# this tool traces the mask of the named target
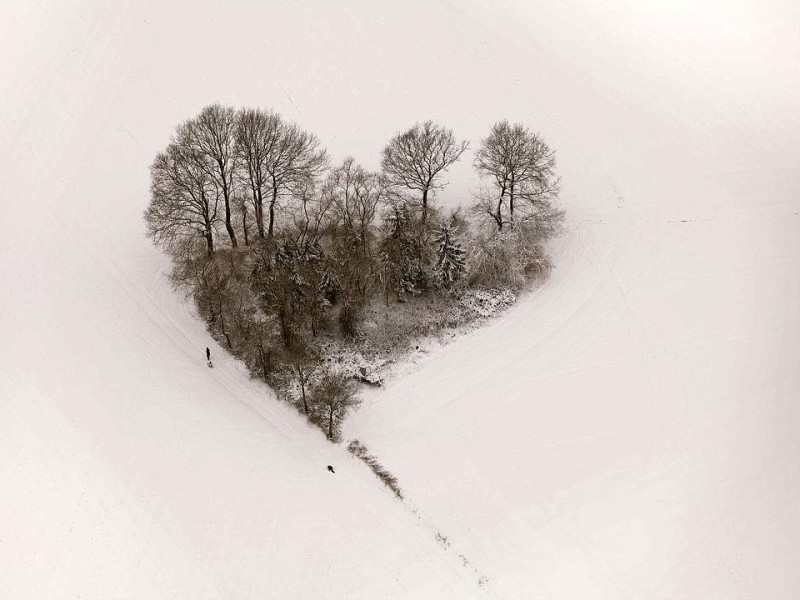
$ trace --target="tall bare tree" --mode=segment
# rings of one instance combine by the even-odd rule
[[[277,113],[256,109],[248,109],[240,112],[237,133],[237,150],[243,161],[242,169],[251,189],[258,227],[259,237],[264,238],[264,194],[269,191],[269,216],[266,237],[274,236],[275,209],[280,196],[293,193],[321,174],[327,166],[328,158],[317,137],[294,124],[285,122]]]
[[[422,222],[426,223],[430,197],[435,190],[444,188],[446,183],[441,176],[461,155],[468,147],[468,141],[457,141],[452,131],[429,120],[421,124],[419,123],[392,138],[383,151],[382,168],[390,183],[395,187],[408,189],[421,194]]]
[[[218,188],[224,203],[224,222],[232,247],[237,247],[238,243],[231,217],[235,183],[236,157],[234,149],[237,114],[233,108],[215,104],[205,107],[197,117],[184,123],[179,130],[179,139],[190,146],[206,160],[200,163],[206,169],[214,184]]]
[[[347,157],[342,164],[331,172],[323,185],[322,194],[324,198],[330,198],[337,225],[343,227],[347,235],[355,236],[365,257],[370,256],[370,228],[375,218],[378,207],[385,198],[385,184],[380,174],[368,172],[355,162],[354,157]]]
[[[298,188],[303,188],[312,180],[322,174],[328,163],[328,156],[326,150],[321,148],[319,140],[314,134],[305,131],[295,124],[283,123],[281,129],[277,147],[272,148],[265,158],[264,167],[270,179],[272,191],[269,210],[269,220],[268,233],[270,237],[274,234],[275,206],[280,195],[291,194]]]
[[[506,120],[495,123],[487,137],[483,139],[475,158],[474,165],[479,174],[490,179],[492,186],[492,192],[483,191],[478,203],[495,221],[499,229],[519,217],[526,219],[530,217],[557,218],[560,212],[553,209],[552,202],[557,198],[559,191],[559,180],[555,172],[555,154],[539,135],[520,124],[511,124]],[[503,215],[507,206],[507,216]]]
[[[249,205],[247,200],[246,191],[244,194],[241,189],[237,189],[233,199],[233,206],[241,221],[242,232],[245,246],[250,246]]]
[[[295,241],[298,247],[302,247],[308,244],[317,245],[325,234],[330,231],[334,219],[333,212],[334,201],[330,194],[318,193],[316,187],[312,184],[300,186],[295,193],[296,202],[293,214]]]
[[[266,169],[267,156],[274,152],[279,145],[283,123],[281,117],[275,113],[258,109],[243,109],[239,111],[236,133],[236,151],[239,158],[239,165],[242,178],[250,188],[259,238],[265,238],[264,219],[264,197],[268,194],[271,187],[271,182]]]
[[[217,210],[219,197],[211,177],[203,164],[204,160],[194,149],[178,143],[172,142],[164,152],[159,153],[151,166],[151,200],[145,214],[148,235],[157,243],[169,248],[176,242],[190,240],[200,234],[205,240],[208,255],[212,255],[215,249],[214,240],[214,231],[218,218]]]

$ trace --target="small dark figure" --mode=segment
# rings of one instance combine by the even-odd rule
[[[334,468],[330,465],[328,465],[327,468],[331,473],[335,473],[335,472]]]
[[[207,360],[210,361],[210,350],[207,346],[206,351]]]

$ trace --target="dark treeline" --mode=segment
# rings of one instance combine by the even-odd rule
[[[386,324],[403,320],[399,305],[422,301],[429,322],[441,324],[450,322],[436,313],[451,310],[458,298],[471,290],[516,289],[550,266],[541,244],[556,231],[564,214],[553,205],[559,193],[554,153],[539,136],[520,124],[497,122],[475,152],[474,166],[484,183],[466,214],[460,210],[442,213],[436,205],[436,193],[446,187],[445,173],[470,147],[447,128],[427,120],[393,136],[382,152],[381,172],[367,171],[351,157],[333,166],[316,136],[269,110],[241,109],[212,105],[178,126],[167,148],[157,155],[151,167],[151,199],[145,214],[148,235],[172,256],[172,282],[191,294],[212,335],[325,431],[329,438],[336,439],[342,419],[356,402],[354,373],[342,367],[332,349],[358,345],[391,351],[361,328],[370,307],[381,306]],[[408,338],[422,329],[406,324]],[[389,344],[403,341],[401,332]],[[425,318],[416,310],[417,322]]]

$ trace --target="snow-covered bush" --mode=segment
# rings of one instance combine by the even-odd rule
[[[387,360],[377,357],[366,357],[358,350],[349,346],[345,346],[334,341],[328,341],[320,344],[320,353],[323,357],[324,369],[328,372],[339,374],[345,377],[374,385],[380,385],[382,381],[382,370]]]
[[[542,245],[538,240],[538,233],[536,227],[519,225],[488,233],[481,233],[475,236],[472,251],[469,256],[469,284],[473,287],[506,287],[520,289],[534,277],[547,271],[552,265],[545,253]]]
[[[371,469],[396,496],[402,500],[403,496],[396,477],[392,474],[380,464],[376,456],[370,454],[367,448],[358,440],[352,440],[348,446],[348,451],[368,465]]]
[[[482,317],[488,317],[511,306],[516,300],[515,294],[507,289],[489,289],[487,290],[470,290],[464,293],[461,299],[462,306]]]

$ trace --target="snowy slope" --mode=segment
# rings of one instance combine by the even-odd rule
[[[800,482],[797,478],[800,377],[796,368],[800,335],[800,280],[800,218],[797,203],[743,202],[700,210],[690,205],[668,205],[658,210],[636,211],[624,205],[570,218],[570,232],[558,244],[558,267],[551,280],[494,324],[422,359],[418,371],[370,397],[367,406],[349,421],[346,434],[364,442],[397,477],[410,500],[504,597],[595,598],[797,598],[800,592],[796,569],[800,556]]]
[[[184,306],[166,290],[154,253],[126,257],[125,266],[104,260],[91,248],[82,244],[74,259],[59,257],[59,246],[42,240],[32,244],[16,239],[3,257],[20,264],[36,253],[53,257],[54,268],[25,279],[11,290],[11,302],[32,317],[10,329],[4,371],[3,423],[2,572],[0,583],[3,597],[325,597],[418,597],[423,594],[463,597],[473,593],[459,575],[457,563],[439,551],[432,538],[366,473],[258,385],[249,381],[241,368],[214,347],[215,369],[208,369],[202,359],[207,338]],[[336,476],[325,471],[328,463],[337,466]]]
[[[798,10],[790,5],[621,3],[595,9],[576,4],[412,3],[392,7],[370,2],[304,4],[122,3],[112,7],[77,2],[28,4],[0,8],[0,215],[0,306],[0,596],[5,598],[82,597],[390,598],[503,597],[796,598],[800,593],[793,565],[800,562],[798,454],[798,272],[800,96]],[[203,363],[204,329],[164,280],[165,260],[142,236],[150,162],[177,123],[211,101],[272,107],[317,133],[338,160],[351,153],[373,168],[382,145],[398,129],[425,117],[439,120],[475,142],[502,116],[532,124],[559,152],[570,230],[554,247],[558,268],[547,284],[489,327],[430,356],[415,374],[372,396],[348,426],[397,476],[410,501],[403,506],[340,448],[331,446],[213,346],[214,371]],[[462,201],[474,180],[467,161],[452,172],[444,202]],[[436,529],[449,538],[449,550],[433,539]]]

